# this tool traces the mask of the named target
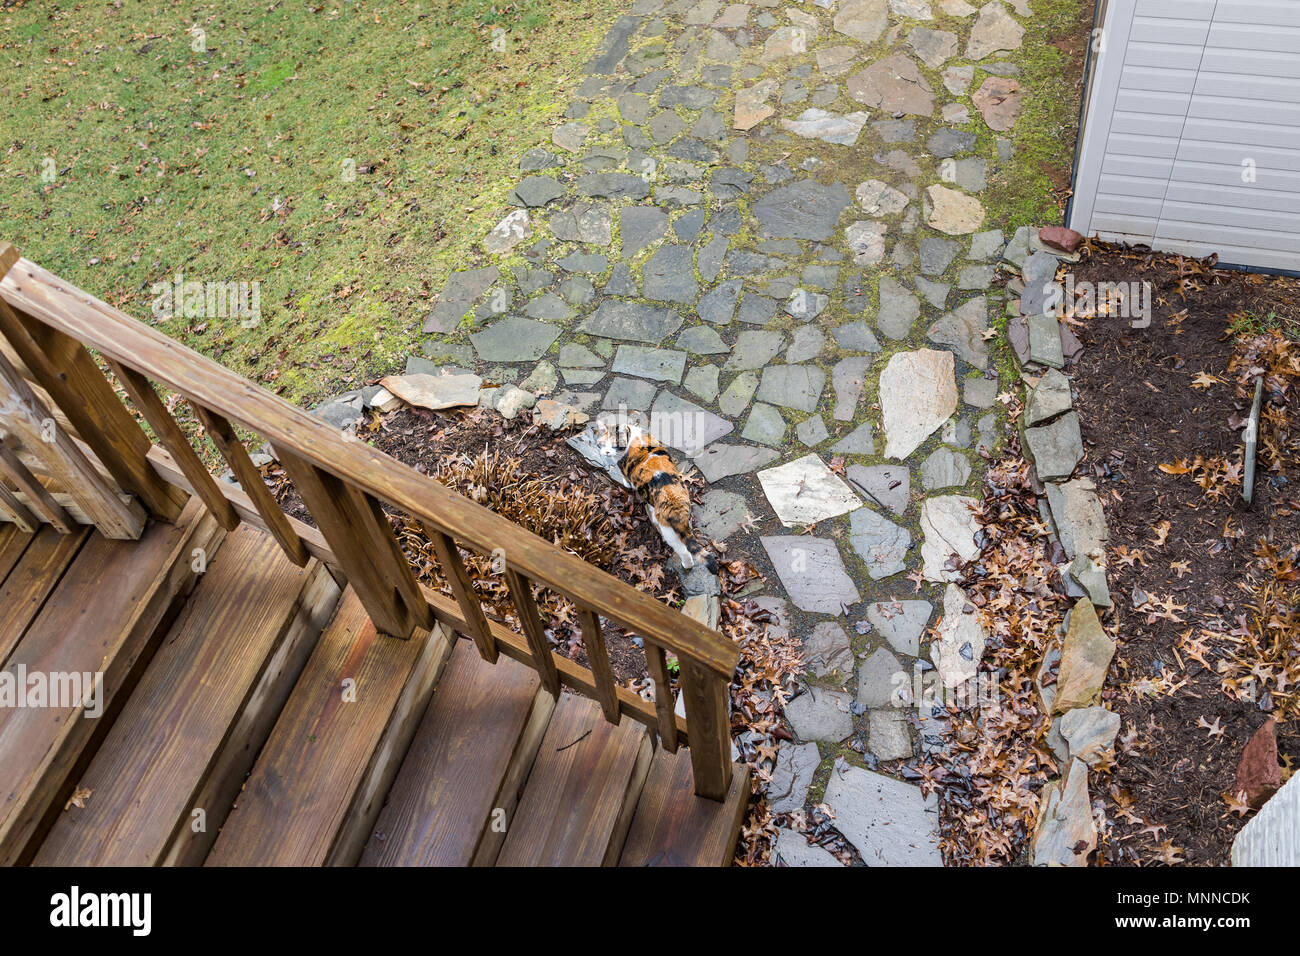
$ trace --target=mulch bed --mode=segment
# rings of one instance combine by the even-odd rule
[[[1263,431],[1254,504],[1246,507],[1241,498],[1242,430],[1253,392],[1247,367],[1232,362],[1238,335],[1276,329],[1294,339],[1300,328],[1300,281],[1214,269],[1210,263],[1098,245],[1073,271],[1076,281],[1151,282],[1153,315],[1150,328],[1134,329],[1125,318],[1099,316],[1075,325],[1085,350],[1072,374],[1087,452],[1081,471],[1096,480],[1109,528],[1108,576],[1115,607],[1104,623],[1117,625],[1119,647],[1104,696],[1122,718],[1115,768],[1101,786],[1110,827],[1103,832],[1097,860],[1103,864],[1170,863],[1221,865],[1228,861],[1232,840],[1250,814],[1233,796],[1236,770],[1245,745],[1271,714],[1279,719],[1278,744],[1284,767],[1300,755],[1295,689],[1287,690],[1285,666],[1264,665],[1262,683],[1251,686],[1247,671],[1258,662],[1249,645],[1261,619],[1251,608],[1265,582],[1295,591],[1285,555],[1300,542],[1300,465],[1295,456],[1296,381],[1280,382],[1266,407],[1274,423]],[[1295,662],[1297,634],[1282,632]],[[1260,541],[1268,541],[1276,553],[1256,556]]]

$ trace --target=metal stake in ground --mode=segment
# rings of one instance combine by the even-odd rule
[[[1248,505],[1252,502],[1254,487],[1256,455],[1259,421],[1261,412],[1263,377],[1259,376],[1256,381],[1255,392],[1252,406],[1245,433],[1245,452],[1243,494],[1244,501]]]

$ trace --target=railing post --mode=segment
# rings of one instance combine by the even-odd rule
[[[679,672],[687,719],[695,794],[714,800],[724,799],[731,781],[729,681],[679,656]]]
[[[33,378],[65,415],[81,440],[88,446],[124,492],[137,496],[152,515],[168,521],[176,520],[188,499],[186,492],[161,480],[147,460],[151,441],[120,400],[113,387],[79,341],[20,313],[0,298],[0,330]]]

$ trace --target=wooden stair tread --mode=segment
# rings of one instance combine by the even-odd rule
[[[372,828],[383,798],[429,698],[438,673],[450,652],[449,633],[440,625],[432,633],[419,628],[408,641],[379,634],[350,586],[304,669],[206,861],[207,865],[263,865],[286,866],[349,865],[355,862]]]
[[[339,589],[322,565],[314,561],[302,569],[290,563],[270,536],[245,524],[231,534],[197,585],[78,785],[91,793],[84,806],[64,809],[33,861],[38,865],[157,865],[161,863],[201,862],[254,758],[337,601]],[[193,812],[202,810],[197,832]]]
[[[0,524],[0,587],[4,584],[10,571],[17,563],[28,546],[37,535],[23,531],[13,524]]]
[[[90,529],[80,528],[73,534],[63,535],[51,527],[45,526],[33,535],[25,535],[29,541],[13,564],[0,587],[0,665],[6,661],[59,582],[61,577],[87,539]]]
[[[717,867],[730,865],[750,794],[748,767],[738,764],[733,765],[732,779],[724,800],[716,801],[696,796],[693,791],[693,779],[689,751],[683,749],[672,755],[661,749],[655,755],[640,797],[619,863],[623,867],[662,866]]]
[[[459,640],[439,681],[360,861],[363,866],[471,866],[479,853],[494,857],[501,843],[490,831],[494,809],[502,809],[507,819],[514,809],[519,783],[527,775],[554,706],[554,699],[543,691],[536,672],[504,657],[494,665],[484,661],[471,641]]]
[[[27,673],[102,673],[102,718],[82,719],[82,706],[0,709],[0,843],[0,865],[27,861],[59,809],[147,663],[179,597],[190,590],[195,578],[190,556],[196,548],[214,555],[223,535],[206,511],[191,505],[176,524],[150,523],[138,541],[110,540],[92,533],[6,662],[6,669],[26,668]]]
[[[606,721],[597,703],[564,691],[558,701],[495,865],[500,866],[601,866],[617,860],[633,808],[650,761],[651,743],[643,726],[625,718],[617,727]]]

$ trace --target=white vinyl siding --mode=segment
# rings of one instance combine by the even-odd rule
[[[1198,256],[1217,252],[1222,263],[1268,270],[1300,270],[1300,0],[1108,0],[1103,25],[1104,47],[1095,53],[1069,225],[1084,234]],[[1255,181],[1242,175],[1248,168]]]

